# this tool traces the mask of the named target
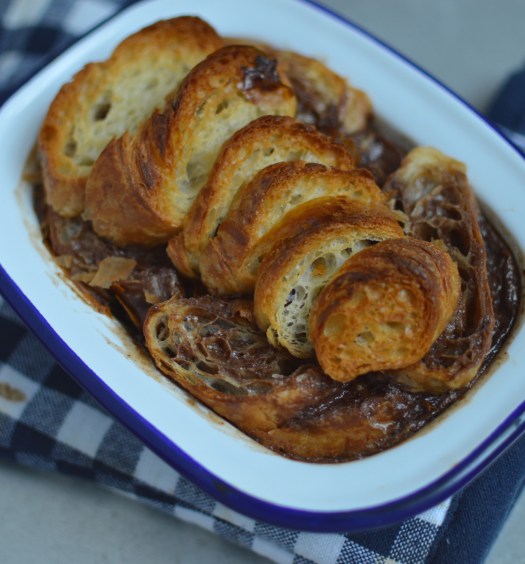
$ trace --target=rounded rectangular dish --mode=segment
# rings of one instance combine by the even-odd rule
[[[0,239],[0,281],[2,293],[67,370],[111,412],[176,469],[225,504],[252,517],[283,526],[320,531],[346,531],[384,525],[407,518],[444,499],[476,476],[525,429],[525,335],[522,327],[515,328],[513,336],[491,369],[460,402],[427,428],[395,448],[362,460],[338,464],[311,464],[287,459],[268,451],[191,399],[187,394],[158,374],[151,363],[136,352],[136,347],[116,321],[94,311],[66,281],[44,245],[34,211],[30,185],[21,181],[23,169],[46,111],[58,88],[87,62],[104,59],[122,38],[156,20],[181,15],[198,15],[214,26],[222,35],[253,38],[320,58],[370,96],[377,115],[418,144],[432,145],[467,164],[469,178],[479,199],[493,212],[520,254],[525,247],[525,162],[519,152],[469,106],[426,73],[359,28],[313,3],[297,0],[267,0],[264,4],[239,0],[178,0],[154,0],[134,5],[75,44],[24,85],[0,110],[0,135],[8,141],[0,155],[3,194],[0,215],[3,235]]]

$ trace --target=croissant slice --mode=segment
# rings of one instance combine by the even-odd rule
[[[311,309],[318,295],[339,267],[352,255],[365,247],[385,239],[403,237],[403,232],[394,215],[384,206],[369,207],[342,197],[328,197],[315,199],[296,208],[284,216],[283,220],[265,237],[268,250],[260,266],[254,292],[254,310],[257,323],[272,344],[283,346],[295,356],[305,358],[313,356],[314,352],[308,329]]]
[[[372,105],[366,93],[352,86],[342,77],[329,68],[319,60],[290,51],[278,51],[277,56],[290,80],[298,101],[297,119],[304,122],[313,124],[320,130],[329,134],[352,134],[365,129],[372,115]]]
[[[432,388],[436,394],[451,388],[463,388],[475,378],[491,347],[495,320],[486,264],[486,251],[478,220],[480,213],[463,164],[430,147],[418,147],[409,152],[398,171],[391,176],[384,187],[386,194],[409,218],[406,228],[413,236],[428,240],[442,240],[457,266],[462,284],[460,303],[449,325],[420,362],[397,371],[392,375],[405,385],[415,390]]]
[[[179,17],[155,23],[130,36],[118,45],[108,60],[87,65],[62,87],[49,108],[39,135],[38,143],[42,159],[44,184],[47,202],[62,215],[70,218],[83,212],[85,185],[93,164],[103,149],[113,137],[118,137],[126,131],[132,131],[156,109],[164,106],[166,96],[177,87],[189,70],[209,54],[222,46],[222,40],[208,24],[196,17]]]
[[[346,171],[326,167],[322,165],[300,161],[291,161],[266,167],[249,182],[243,185],[238,192],[226,217],[222,222],[215,237],[210,241],[203,252],[200,263],[201,279],[209,290],[221,295],[247,294],[253,292],[262,249],[261,241],[274,224],[293,208],[319,197],[342,196],[369,206],[380,204],[383,200],[383,194],[368,172],[362,168]]]
[[[409,366],[423,357],[448,323],[456,307],[460,291],[460,280],[457,268],[446,251],[435,244],[409,237],[399,239],[391,239],[362,250],[350,257],[321,292],[312,309],[310,320],[310,332],[318,361],[325,372],[336,380],[346,382],[368,372]]]
[[[194,277],[198,275],[200,258],[209,240],[215,233],[219,225],[226,215],[237,192],[243,183],[248,181],[264,167],[280,162],[300,160],[321,163],[325,165],[348,170],[353,168],[356,156],[335,140],[317,131],[314,127],[300,123],[288,117],[265,116],[251,123],[233,135],[224,146],[213,168],[208,181],[201,191],[184,222],[183,230],[169,243],[168,252],[178,270],[187,275]]]
[[[125,134],[109,143],[96,162],[87,183],[85,217],[92,220],[95,232],[121,245],[159,243],[167,240],[182,226],[182,221],[205,182],[222,145],[233,133],[258,117],[269,114],[294,115],[296,106],[295,96],[281,75],[276,62],[257,49],[249,46],[227,46],[216,51],[191,70],[181,85],[173,101],[161,112],[156,112],[141,127],[135,135]]]
[[[333,392],[335,386],[326,379],[318,379],[316,369],[300,368],[298,361],[284,351],[276,351],[259,331],[253,320],[252,303],[247,300],[225,301],[207,296],[197,298],[175,298],[151,308],[144,325],[146,344],[158,368],[215,411],[254,436],[259,437],[293,415],[297,410],[321,401]]]

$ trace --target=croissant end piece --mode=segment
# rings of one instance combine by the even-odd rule
[[[256,118],[267,114],[294,115],[296,107],[295,96],[280,71],[275,60],[252,46],[227,46],[216,51],[192,69],[181,84],[173,101],[161,112],[156,112],[141,127],[135,135],[125,135],[109,143],[96,162],[87,183],[85,219],[91,219],[96,233],[121,245],[158,243],[168,240],[182,226],[182,221],[205,182],[224,142],[235,132]]]
[[[166,96],[176,88],[191,68],[223,45],[222,40],[208,24],[196,17],[181,17],[157,22],[128,37],[118,45],[109,59],[103,62],[88,64],[61,88],[51,105],[39,135],[39,148],[42,159],[44,185],[47,201],[61,216],[74,217],[83,212],[86,182],[93,164],[109,141],[127,131],[134,131],[155,109],[164,107]]]
[[[320,294],[312,309],[310,321],[310,332],[318,360],[325,372],[336,380],[346,382],[368,372],[400,368],[417,362],[425,355],[446,326],[455,310],[460,292],[460,280],[457,268],[447,252],[435,244],[409,237],[381,242],[354,255],[344,264]]]
[[[461,306],[457,308],[454,318],[427,355],[416,364],[399,370],[392,376],[414,391],[432,388],[434,393],[441,393],[449,389],[461,388],[469,384],[476,377],[491,347],[495,322],[494,310],[488,278],[485,245],[479,224],[480,212],[472,189],[467,178],[465,165],[431,147],[416,147],[410,151],[403,160],[402,165],[388,180],[384,187],[387,196],[410,218],[405,227],[409,234],[421,239],[442,241],[457,266],[462,281]]]
[[[391,447],[408,436],[451,402],[448,395],[434,396],[410,393],[392,383],[390,378],[379,375],[369,375],[348,383],[337,382],[324,374],[318,365],[301,363],[284,350],[276,350],[259,331],[253,320],[251,301],[245,300],[226,300],[202,296],[198,298],[173,298],[150,309],[144,325],[146,344],[159,370],[215,412],[263,445],[286,456],[310,461],[338,462],[360,458]]]
[[[353,254],[367,246],[386,239],[403,237],[403,232],[394,214],[384,205],[369,207],[339,196],[319,198],[305,203],[289,212],[263,239],[267,249],[266,255],[259,269],[255,287],[254,308],[257,323],[272,344],[283,346],[295,356],[305,358],[313,356],[314,352],[308,329],[309,318],[312,305],[320,292],[339,267]]]

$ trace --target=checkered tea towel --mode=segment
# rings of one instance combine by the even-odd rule
[[[525,156],[525,66],[511,74],[498,91],[494,100],[487,112],[488,116],[514,144]]]
[[[454,503],[448,500],[420,515],[401,524],[374,531],[349,534],[323,534],[284,529],[249,518],[224,507],[166,464],[110,415],[67,374],[60,368],[5,301],[0,297],[0,453],[5,457],[36,468],[65,473],[89,479],[204,528],[277,562],[362,563],[400,562],[417,563],[429,561],[446,528]],[[26,79],[81,35],[132,2],[117,0],[0,0],[0,103]]]

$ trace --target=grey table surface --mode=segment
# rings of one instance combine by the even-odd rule
[[[232,545],[197,527],[180,521],[84,481],[62,476],[40,473],[4,461],[0,466],[0,563],[52,562],[57,563],[128,562],[183,563],[204,562],[240,564],[267,561],[243,549]],[[525,62],[525,2],[521,0],[439,0],[324,0],[324,4],[344,15],[379,37],[435,76],[480,110],[486,109],[504,78]],[[522,534],[522,524],[525,517],[525,496],[521,497],[489,557],[489,564],[525,562],[525,539]]]

